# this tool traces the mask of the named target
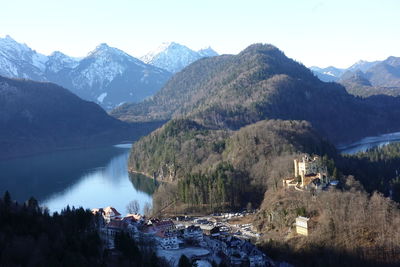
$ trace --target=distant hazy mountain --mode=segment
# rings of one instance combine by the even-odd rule
[[[360,60],[345,70],[350,71],[355,71],[359,70],[363,72],[365,72],[370,68],[381,62],[382,61],[374,61],[370,62],[368,61]]]
[[[151,96],[161,88],[171,75],[168,71],[147,64],[129,55],[118,49],[109,47],[105,44],[101,44],[93,51],[89,53],[87,57],[80,59],[70,57],[58,51],[48,56],[43,55],[29,48],[27,45],[18,43],[9,36],[0,39],[0,75],[13,78],[21,78],[30,79],[38,81],[48,81],[56,83],[70,90],[86,100],[94,101],[108,110],[125,102],[137,102]]]
[[[353,72],[351,71],[347,71],[342,75],[341,80],[342,82],[346,81],[346,82],[364,86],[372,86],[370,82],[366,76],[365,73],[360,70],[357,70]]]
[[[173,42],[166,42],[161,45],[156,49],[150,52],[141,58],[144,62],[160,68],[165,69],[173,73],[177,72],[181,70],[185,67],[197,60],[204,57],[210,57],[219,55],[210,47],[196,51],[195,51],[183,45]]]
[[[345,71],[345,69],[341,69],[331,66],[330,66],[326,68],[321,68],[314,66],[313,66],[309,68],[312,70],[314,74],[316,74],[319,79],[323,81],[329,82],[333,81],[337,81]]]
[[[92,102],[84,101],[69,91],[52,83],[10,79],[0,76],[0,158],[10,157],[65,148],[88,146],[98,144],[109,144],[123,140],[129,136],[130,126],[109,116],[101,107]]]
[[[381,62],[379,61],[375,61],[371,62],[360,60],[346,69],[337,68],[332,66],[326,67],[327,68],[322,68],[315,66],[310,67],[310,68],[317,77],[321,80],[327,82],[338,81],[343,78],[341,77],[348,71],[353,72],[360,71],[365,72],[377,64]]]
[[[400,96],[400,58],[396,57],[390,57],[385,60],[377,62],[369,62],[369,68],[364,68],[365,72],[360,69],[354,71],[349,70],[340,78],[340,83],[346,86],[347,90],[351,93],[357,95],[366,97],[372,95],[383,94],[395,96]]]
[[[365,72],[372,85],[376,86],[395,87],[400,87],[400,58],[391,56],[385,60],[376,64]]]

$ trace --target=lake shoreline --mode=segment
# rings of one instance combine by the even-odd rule
[[[391,133],[383,134],[375,136],[368,136],[361,139],[352,143],[351,143],[344,145],[340,145],[336,146],[336,147],[341,154],[347,154],[351,155],[355,154],[359,152],[364,152],[369,149],[380,146],[395,142],[400,142],[400,132],[393,132]]]

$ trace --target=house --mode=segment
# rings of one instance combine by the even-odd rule
[[[119,233],[127,231],[127,226],[126,222],[119,220],[113,220],[106,224],[106,225],[102,230],[103,235],[105,239],[106,244],[109,249],[114,249],[115,247],[115,236]]]
[[[203,231],[200,227],[192,225],[183,230],[183,238],[187,241],[192,241],[199,242],[199,243],[203,241]]]
[[[300,216],[296,218],[296,232],[301,235],[308,236],[309,227],[308,222],[309,222],[309,218]]]
[[[217,234],[218,236],[220,232],[220,228],[219,226],[207,225],[200,225],[200,228],[203,230],[204,234],[217,236]]]
[[[223,241],[209,236],[205,236],[204,239],[208,247],[209,248],[213,251],[218,253],[219,252],[220,252],[226,255],[228,253],[227,250],[227,244]]]
[[[125,222],[127,226],[126,227],[128,232],[132,238],[136,240],[139,238],[139,234],[140,234],[138,229],[142,222],[142,220],[136,220],[140,217],[134,216],[131,214],[129,214],[123,218],[122,219],[121,221]]]
[[[259,250],[253,245],[253,247],[250,252],[247,253],[250,267],[261,266],[267,266],[266,262],[272,262],[271,260],[267,261],[266,255]]]
[[[116,220],[121,219],[121,214],[114,208],[110,206],[103,209],[103,215],[106,221],[106,222],[110,222],[112,220]]]
[[[159,245],[162,249],[179,249],[179,244],[177,236],[175,232],[161,231],[155,233],[155,237]]]
[[[144,216],[140,215],[142,214],[135,213],[131,213],[133,214],[128,214],[124,217],[126,218],[130,218],[140,222],[143,222],[144,220]]]
[[[154,221],[152,225],[155,231],[157,232],[161,231],[168,232],[166,231],[170,232],[176,230],[175,225],[172,220],[168,219],[169,220]]]

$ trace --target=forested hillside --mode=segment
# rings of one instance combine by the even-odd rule
[[[99,106],[92,102],[85,101],[63,88],[51,83],[44,83],[25,80],[19,80],[0,77],[0,158],[11,157],[60,149],[107,144],[111,144],[125,140],[131,140],[137,138],[141,134],[146,134],[159,124],[153,123],[142,125],[129,125],[110,116]]]
[[[246,125],[265,119],[308,120],[319,133],[335,143],[352,141],[367,135],[373,135],[398,130],[400,126],[398,119],[400,115],[400,98],[388,97],[384,99],[378,98],[369,101],[355,97],[347,93],[344,87],[338,84],[321,82],[311,71],[302,65],[286,57],[283,52],[271,45],[254,44],[237,55],[227,55],[199,60],[174,76],[154,97],[139,104],[126,104],[114,110],[111,114],[116,117],[124,120],[139,121],[146,121],[184,117],[190,118],[209,128],[230,129],[236,130]],[[391,103],[393,108],[385,108],[384,103]]]
[[[161,128],[133,144],[128,166],[132,172],[140,172],[164,181],[154,194],[153,205],[155,214],[190,212],[207,212],[255,207],[260,209],[255,219],[259,230],[265,233],[266,238],[262,240],[269,253],[276,251],[277,255],[298,264],[311,265],[335,265],[345,262],[350,266],[386,264],[390,265],[398,261],[399,222],[400,214],[396,203],[373,191],[386,189],[383,184],[398,183],[388,175],[375,181],[357,169],[374,161],[372,156],[364,160],[362,156],[349,159],[338,155],[332,143],[348,142],[364,136],[399,130],[400,99],[388,96],[373,96],[364,99],[350,95],[340,84],[322,82],[301,64],[289,59],[275,47],[268,45],[252,45],[236,56],[223,56],[200,60],[174,76],[166,86],[153,98],[138,105],[126,105],[113,112],[114,116],[134,121],[172,119]],[[305,153],[320,156],[323,164],[327,166],[329,177],[339,180],[339,187],[323,190],[316,194],[314,190],[302,192],[282,189],[282,178],[293,177],[293,159]],[[297,236],[293,227],[294,219],[299,215],[310,217],[315,226],[309,238]],[[381,166],[380,171],[391,171],[397,160],[387,162],[383,154],[375,166]],[[347,174],[353,173],[360,176],[361,183]]]
[[[68,206],[59,213],[49,214],[48,209],[40,207],[37,200],[32,197],[24,203],[18,203],[13,200],[7,191],[0,200],[0,266],[7,266],[167,266],[165,262],[158,259],[153,249],[141,250],[138,245],[126,235],[116,236],[116,248],[112,253],[106,250],[98,232],[100,220],[89,210],[71,208]]]
[[[310,193],[291,190],[269,188],[265,194],[264,200],[255,219],[258,229],[266,234],[262,241],[265,249],[275,259],[287,260],[297,266],[397,266],[400,260],[400,242],[400,210],[396,203],[378,193],[369,194],[365,192],[361,184],[351,176],[342,178],[341,189],[331,189],[321,193],[316,196]],[[298,215],[310,217],[310,228],[308,237],[297,235],[293,223]]]
[[[140,140],[133,145],[129,161],[129,170],[146,173],[150,176],[156,175],[157,179],[168,182],[168,194],[155,194],[155,204],[159,198],[159,204],[163,207],[173,201],[187,208],[205,207],[206,210],[219,210],[228,207],[242,208],[250,202],[255,206],[259,205],[267,186],[276,186],[282,182],[275,179],[278,171],[288,174],[287,162],[281,159],[289,159],[302,152],[335,155],[335,148],[325,141],[311,128],[309,123],[302,121],[285,121],[277,120],[261,121],[243,128],[237,131],[208,129],[188,119],[177,119],[169,122],[161,128]],[[220,203],[220,205],[208,206],[213,203]],[[165,200],[170,195],[171,199]]]

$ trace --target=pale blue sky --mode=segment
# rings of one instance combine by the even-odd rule
[[[197,49],[210,45],[219,53],[237,53],[249,45],[258,42],[274,44],[289,56],[307,65],[347,67],[359,59],[370,60],[383,59],[391,55],[400,56],[400,0],[323,0],[246,0],[242,1],[228,0],[70,0],[0,0],[0,38],[8,34],[19,42],[23,42],[39,52],[48,54],[55,50],[59,50],[71,56],[83,56],[103,41],[136,56],[142,55],[165,41],[175,41],[191,48]]]

